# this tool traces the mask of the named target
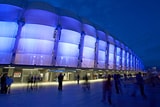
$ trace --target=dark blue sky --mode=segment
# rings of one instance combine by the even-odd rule
[[[160,5],[160,0],[29,0],[32,1],[45,1],[57,7],[58,7],[69,10],[80,16],[85,18],[91,21],[105,29],[116,38],[121,41],[125,44],[137,54],[142,60],[146,67],[147,66],[160,66],[160,29],[160,8],[159,3]]]

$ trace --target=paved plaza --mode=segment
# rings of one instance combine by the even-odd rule
[[[153,87],[149,85],[145,85],[145,92],[147,96],[146,100],[141,96],[138,90],[137,91],[137,95],[134,97],[131,96],[132,88],[132,86],[130,86],[122,87],[124,93],[120,94],[116,94],[113,86],[112,97],[112,105],[109,105],[107,101],[105,102],[101,102],[102,96],[102,83],[101,81],[93,82],[90,83],[91,88],[88,90],[84,91],[82,88],[82,84],[77,85],[75,80],[71,84],[66,82],[64,82],[63,91],[61,92],[60,93],[57,89],[57,83],[55,82],[52,84],[44,85],[39,85],[38,89],[31,90],[27,90],[27,86],[25,85],[17,88],[13,83],[13,86],[10,94],[0,94],[0,107],[160,107],[160,86],[157,86]]]

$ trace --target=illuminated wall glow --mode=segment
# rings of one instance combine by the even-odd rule
[[[122,54],[122,70],[125,70],[125,51],[123,49]]]
[[[83,61],[82,66],[85,67],[93,67],[94,65],[94,60],[93,60],[95,55],[94,51],[95,52],[93,48],[85,47],[83,49]]]
[[[135,59],[136,61],[135,56],[133,56],[133,65],[132,63],[133,67],[133,70],[135,70]]]
[[[106,52],[106,48],[107,44],[105,41],[99,40],[99,46],[98,50],[99,48],[98,53],[98,63],[97,67],[100,68],[105,68]]]
[[[84,42],[83,55],[82,54],[83,59],[82,57],[83,62],[82,63],[82,67],[88,67],[90,68],[94,67],[94,63],[95,53],[95,48],[96,38],[93,37],[88,35],[85,35]]]
[[[18,28],[18,26],[16,22],[4,22],[0,21],[0,31],[1,29],[0,33],[0,37],[10,37],[14,38],[16,36]]]
[[[129,53],[127,51],[127,59],[126,62],[127,60],[126,64],[128,64],[126,66],[128,71],[129,67]]]
[[[21,38],[26,38],[39,39],[54,40],[53,36],[54,34],[55,27],[48,26],[35,24],[25,24],[22,29],[21,34]]]
[[[105,61],[106,57],[105,55],[106,55],[105,51],[103,51],[99,50],[98,53],[98,60],[101,61]]]
[[[2,52],[0,52],[0,64],[10,64],[11,63],[12,53]]]
[[[61,16],[59,17],[60,19],[60,23],[64,30],[65,29],[72,30],[76,32],[81,32],[82,30],[81,29],[81,25],[80,21],[77,20],[73,18],[65,16]]]
[[[16,53],[15,62],[17,64],[21,64],[32,65],[36,64],[37,65],[51,65],[52,61],[52,57],[54,44],[54,40],[53,36],[55,28],[53,27],[43,25],[33,24],[25,24],[22,29],[20,37],[21,37],[18,44],[18,48]],[[23,60],[23,58],[27,59],[28,60]]]
[[[27,9],[24,14],[25,18],[25,20],[27,23],[38,24],[49,26],[55,27],[58,23],[57,19],[58,21],[58,16],[52,12],[51,12],[44,10],[32,8],[28,9]]]
[[[14,47],[15,42],[15,38],[4,37],[0,37],[0,52],[7,52],[12,53],[12,51]]]
[[[118,47],[117,46],[116,53],[116,68],[119,69],[120,69],[120,65],[121,53],[121,49]]]
[[[96,48],[95,47],[96,38],[94,38],[94,37],[87,35],[85,35],[84,42],[84,47]]]
[[[132,66],[133,60],[132,54],[130,54],[130,67],[132,71],[133,69],[133,64]]]
[[[25,38],[27,39],[21,38],[23,39],[20,39],[17,51],[18,53],[22,53],[26,54],[24,53],[39,54],[52,54],[54,44],[53,41],[44,40],[38,39],[31,39]]]
[[[80,41],[80,35],[81,37],[80,33],[70,30],[62,29],[61,31],[60,42],[65,42],[73,44],[77,44],[78,45]]]
[[[103,51],[99,50],[98,53],[98,68],[105,68],[105,63],[106,55],[105,51]]]
[[[109,44],[109,57],[108,62],[109,66],[108,67],[109,69],[113,69],[114,65],[114,50],[115,46],[113,44]]]
[[[81,34],[77,32],[71,30],[63,29],[62,28],[61,33],[60,40],[58,46],[57,55],[56,62],[56,66],[64,66],[73,67],[77,67],[78,63],[79,50],[79,46],[80,38]]]
[[[105,41],[99,40],[99,50],[106,51],[107,43]]]
[[[11,62],[12,55],[15,43],[15,37],[17,33],[18,29],[18,26],[16,22],[4,22],[0,21],[0,31],[1,29],[0,34],[0,64],[10,64]]]
[[[34,64],[39,65],[47,65],[45,66],[50,65],[51,65],[52,59],[52,55],[38,54],[34,54],[28,53],[30,54],[25,53],[23,54],[18,53],[17,52],[15,61],[18,65],[19,64],[27,65],[25,64],[30,65],[36,65]]]
[[[53,66],[54,63],[56,65],[54,66],[74,67],[78,66],[84,68],[93,68],[95,67],[105,69],[108,60],[108,69],[114,69],[115,66],[118,71],[122,66],[122,70],[143,70],[143,65],[140,59],[133,53],[122,43],[115,39],[107,33],[100,31],[83,19],[80,22],[78,17],[73,18],[71,14],[67,12],[62,13],[63,12],[56,12],[55,8],[50,5],[37,3],[38,5],[28,2],[26,9],[16,6],[22,6],[23,3],[17,2],[11,3],[6,1],[7,4],[0,4],[0,60],[0,64],[11,64],[30,65]],[[21,22],[21,17],[26,22],[21,26],[19,18]],[[110,43],[108,47],[107,41]],[[55,34],[55,28],[57,32]],[[107,55],[108,59],[105,59]],[[99,47],[94,47],[97,45]],[[57,13],[60,13],[58,16]],[[123,48],[123,50],[120,49]]]

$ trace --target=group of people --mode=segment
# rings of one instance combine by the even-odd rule
[[[37,89],[38,89],[38,81],[39,83],[42,79],[40,75],[29,75],[28,77],[28,81],[27,90],[32,89],[30,90]]]
[[[9,94],[11,89],[11,85],[13,82],[13,78],[7,75],[9,74],[5,73],[3,74],[1,74],[1,94]]]
[[[61,91],[62,91],[63,85],[63,81],[65,74],[60,73],[57,78],[58,78],[58,90]],[[82,87],[84,90],[88,89],[86,90],[90,90],[90,83],[88,81],[88,76],[86,75],[82,78],[85,80]],[[79,84],[80,76],[78,73],[76,78],[77,80],[77,84]]]
[[[113,88],[114,88],[116,93],[118,94],[122,94],[122,85],[121,76],[118,74],[114,74],[112,77],[110,74],[107,76],[105,76],[105,78],[102,84],[103,84],[102,87],[102,93],[103,91],[102,98],[102,102],[105,102],[106,101],[106,97],[107,97],[108,103],[111,104],[112,104],[112,100],[111,99]],[[132,81],[132,85],[135,87],[132,89],[131,96],[136,96],[137,90],[138,89],[142,97],[146,99],[147,97],[144,91],[144,80],[142,75],[140,71],[139,74],[138,72],[134,78],[134,81],[130,80]],[[113,81],[111,81],[111,79],[113,76]],[[126,81],[125,79],[127,78],[124,78],[124,81]],[[130,79],[132,76],[131,74]]]

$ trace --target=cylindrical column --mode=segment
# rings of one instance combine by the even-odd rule
[[[97,68],[107,69],[106,68],[106,55],[107,49],[106,51],[107,45],[107,37],[105,33],[101,31],[98,30],[97,33],[99,41],[98,43],[98,47],[97,50],[98,48],[98,53],[97,58],[98,56],[97,61]]]
[[[38,2],[30,3],[27,9],[24,14],[23,18],[25,19],[25,24],[22,28],[20,35],[20,39],[19,40],[15,58],[15,64],[28,65],[34,65],[51,66],[52,64],[52,57],[54,53],[53,49],[54,47],[55,38],[54,37],[54,32],[56,28],[58,21],[58,16],[52,11],[50,10],[54,10],[50,5]]]
[[[84,38],[84,42],[83,46],[84,45],[83,49],[82,60],[81,67],[86,68],[94,68],[95,58],[95,48],[96,44],[95,46],[96,40],[96,29],[92,26],[89,24],[85,22],[82,23],[84,23],[83,26],[83,30],[85,34]]]
[[[0,35],[0,64],[11,64],[12,62],[12,56],[14,52],[14,48],[16,39],[16,37],[18,30],[18,26],[17,21],[23,10],[22,8],[15,5],[7,4],[0,4],[0,30],[1,28]]]
[[[79,54],[79,47],[81,35],[81,24],[78,20],[66,15],[61,15],[59,21],[59,23],[61,27],[61,33],[58,44],[56,59],[56,64],[54,65],[58,66],[73,67],[77,67],[78,65],[79,58],[78,60]]]
[[[109,63],[108,69],[109,69],[113,70],[115,65],[115,48],[114,41],[113,37],[109,36],[108,35],[109,48],[109,57],[108,62],[109,60],[108,65]]]

